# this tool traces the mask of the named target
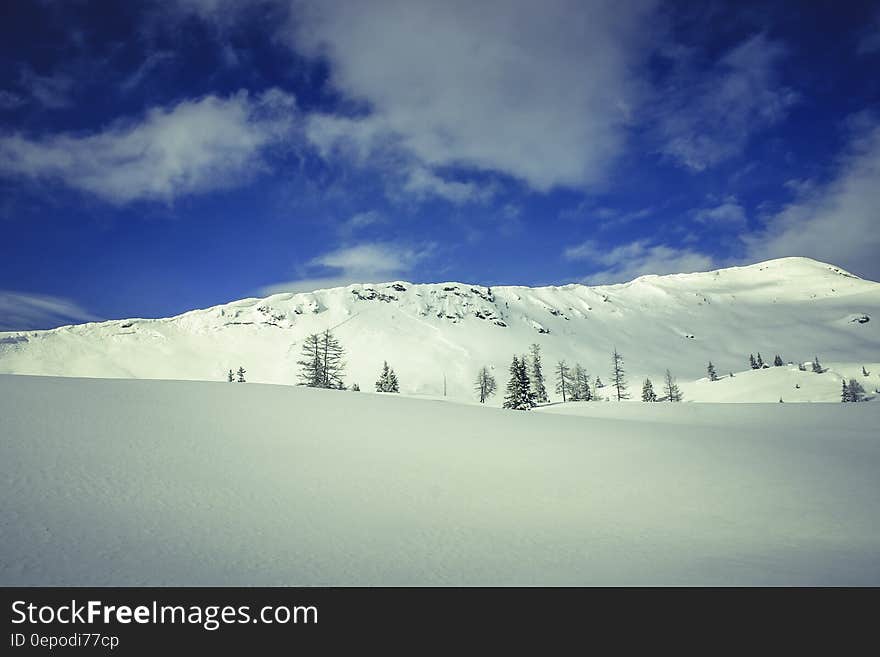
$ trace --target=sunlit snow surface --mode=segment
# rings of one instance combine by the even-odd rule
[[[252,384],[0,376],[0,585],[188,585],[723,584],[880,585],[880,404],[677,404],[605,403],[557,405],[526,413],[396,396]]]

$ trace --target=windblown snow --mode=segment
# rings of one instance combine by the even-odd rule
[[[373,393],[353,393],[285,386],[13,376],[0,375],[0,585],[188,585],[729,584],[880,585],[880,445],[878,404],[566,404],[527,413]],[[569,408],[581,416],[555,414]]]
[[[249,382],[296,384],[301,345],[306,335],[331,328],[347,350],[347,382],[371,390],[385,359],[396,369],[402,393],[438,396],[446,388],[449,398],[474,399],[473,381],[484,364],[494,370],[502,389],[511,355],[525,353],[531,343],[541,344],[547,374],[557,360],[581,363],[590,375],[608,379],[612,347],[623,354],[634,398],[645,376],[659,386],[666,368],[671,369],[689,401],[839,401],[842,377],[862,376],[862,365],[871,373],[861,381],[870,395],[880,382],[880,284],[861,279],[836,267],[805,258],[784,258],[754,265],[702,273],[642,277],[626,284],[592,287],[574,284],[558,287],[479,286],[459,283],[415,284],[399,281],[242,300],[165,319],[126,319],[38,331],[0,332],[0,373],[68,376],[225,381],[227,370],[244,366]],[[745,373],[749,353],[760,353],[768,364],[779,353],[786,366]],[[796,365],[818,356],[829,371],[821,377],[799,371]],[[722,377],[734,372],[737,376],[710,384],[702,378],[711,359]]]

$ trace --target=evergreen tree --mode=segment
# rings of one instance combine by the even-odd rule
[[[760,353],[759,351],[756,358],[756,369],[760,369],[764,368],[765,365]]]
[[[799,371],[806,371],[806,366],[803,364],[805,363],[799,363],[798,366]]]
[[[555,370],[556,376],[556,393],[562,395],[564,402],[568,401],[571,388],[570,372],[568,367],[564,360],[558,362]]]
[[[777,354],[774,359],[774,366],[780,366],[784,365],[783,361],[780,355]]]
[[[642,402],[656,402],[657,398],[656,394],[653,389],[653,385],[650,379],[646,378],[643,385],[642,396]]]
[[[507,385],[505,399],[503,405],[504,408],[519,410],[529,410],[535,406],[534,396],[530,389],[530,384],[525,356],[521,358],[514,356],[510,368],[510,377]]]
[[[594,385],[595,388],[603,388],[605,385],[601,380],[599,376],[597,374]]]
[[[497,387],[496,380],[491,374],[488,368],[484,366],[479,370],[475,386],[475,389],[478,394],[480,403],[485,403],[487,399],[495,394]]]
[[[866,370],[865,366],[862,366],[862,372],[865,377],[869,376],[870,372]]]
[[[360,388],[358,384],[356,383],[354,383],[351,388],[351,391],[360,391]]]
[[[573,370],[572,383],[572,400],[587,401],[591,401],[593,397],[589,382],[589,376],[583,367],[577,362]]]
[[[398,381],[394,370],[388,365],[387,361],[384,361],[382,371],[379,378],[375,383],[376,391],[378,392],[399,393],[399,388]]]
[[[846,403],[851,401],[851,397],[849,387],[845,378],[842,382],[841,402]]]
[[[623,365],[623,357],[614,348],[612,356],[612,363],[613,367],[612,374],[612,384],[615,388],[617,400],[620,401],[629,398]]]
[[[713,381],[718,381],[718,377],[713,363],[710,360],[707,367],[707,372],[709,380],[715,382]]]
[[[545,403],[549,401],[545,385],[545,381],[542,369],[542,361],[540,353],[540,345],[535,343],[530,346],[531,357],[530,378],[531,388],[534,394],[536,402],[540,404]]]
[[[758,369],[758,365],[755,358],[753,354],[750,354],[749,359],[749,364],[751,369]]]
[[[675,402],[680,402],[682,399],[682,395],[679,388],[676,383],[669,370],[667,368],[665,375],[665,383],[664,385],[665,389],[666,401]]]
[[[323,368],[323,364],[321,338],[321,334],[315,333],[307,336],[304,340],[301,352],[302,359],[296,362],[301,367],[299,375],[300,385],[311,387],[321,387],[325,378]]]
[[[234,374],[232,369],[229,369],[228,373],[228,377],[227,381],[230,382],[234,382]]]
[[[853,402],[860,402],[864,401],[865,395],[865,391],[861,384],[855,379],[851,378],[848,384],[850,401]]]
[[[812,371],[819,374],[824,373],[824,369],[821,365],[817,356],[816,356],[812,364]]]
[[[241,366],[240,366],[237,372],[237,382],[242,383],[246,382],[245,381],[245,376],[246,370]]]

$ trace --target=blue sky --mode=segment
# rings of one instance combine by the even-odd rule
[[[867,278],[880,279],[880,7],[875,3],[822,3],[497,1],[171,0],[116,2],[32,0],[5,7],[0,37],[0,330],[43,328],[73,321],[130,316],[165,316],[248,296],[393,279],[531,285],[625,281],[642,274],[703,270],[799,254],[834,263]]]

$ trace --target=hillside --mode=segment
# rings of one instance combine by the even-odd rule
[[[704,585],[785,584],[880,585],[880,528],[875,518],[880,501],[879,405],[584,404],[576,409],[588,417],[556,415],[562,404],[527,414],[372,393],[350,394],[296,387],[169,381],[140,381],[0,376],[0,520],[4,534],[0,573],[1,585],[232,585],[685,584]]]
[[[833,401],[839,396],[840,374],[850,376],[866,364],[872,375],[866,390],[880,385],[880,284],[860,279],[836,267],[805,258],[787,258],[704,273],[642,277],[625,284],[593,287],[574,284],[556,287],[478,286],[459,283],[413,284],[402,281],[247,299],[163,319],[126,319],[37,331],[0,333],[0,373],[102,377],[225,381],[227,369],[244,366],[251,382],[288,384],[297,382],[297,362],[303,337],[332,327],[347,350],[348,381],[369,390],[386,358],[398,373],[403,393],[441,396],[445,379],[449,397],[472,400],[473,379],[480,365],[492,366],[502,386],[512,354],[525,352],[533,341],[542,345],[547,373],[558,359],[582,363],[590,374],[608,381],[610,350],[615,346],[624,355],[634,397],[645,375],[658,384],[666,368],[672,369],[690,400],[725,401]],[[838,364],[820,384],[798,389],[800,372],[769,386],[767,380],[784,376],[780,371],[748,386],[734,379],[710,387],[687,383],[705,376],[706,361],[713,360],[720,375],[745,370],[749,353],[760,352],[769,363],[777,353],[792,364],[820,356],[823,362]],[[750,396],[755,388],[766,388],[766,394]]]

